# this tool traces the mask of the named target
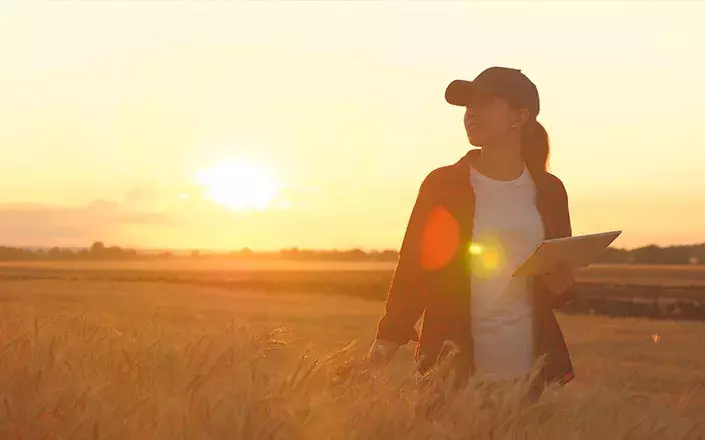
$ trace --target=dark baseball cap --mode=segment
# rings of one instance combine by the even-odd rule
[[[452,105],[461,106],[466,106],[470,104],[473,97],[478,94],[486,94],[498,96],[507,100],[510,104],[519,108],[526,108],[534,119],[538,115],[540,108],[538,91],[534,83],[518,69],[503,67],[490,67],[479,74],[473,81],[461,80],[455,80],[448,85],[445,94],[446,101]]]

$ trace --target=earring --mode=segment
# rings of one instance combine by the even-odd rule
[[[511,129],[515,129],[516,128],[516,124],[515,123],[511,123],[510,126]]]

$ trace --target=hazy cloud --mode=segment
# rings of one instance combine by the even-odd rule
[[[85,245],[94,240],[119,240],[121,228],[127,225],[167,225],[171,224],[168,216],[162,213],[153,212],[133,211],[119,203],[102,200],[97,200],[87,205],[75,207],[19,204],[0,205],[0,244],[17,246],[26,245]]]

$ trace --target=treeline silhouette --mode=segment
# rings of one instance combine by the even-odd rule
[[[49,260],[129,260],[141,258],[143,256],[135,250],[123,248],[116,246],[107,247],[101,242],[95,242],[90,248],[84,249],[76,249],[55,247],[46,249],[38,248],[28,248],[0,246],[0,260],[5,261]]]
[[[139,251],[134,249],[115,246],[107,246],[102,242],[94,242],[91,247],[82,249],[53,247],[44,249],[0,246],[0,261],[53,260],[132,260],[186,258],[212,259],[269,260],[274,259],[300,261],[396,261],[399,253],[395,250],[367,251],[359,249],[345,250],[317,250],[289,248],[271,252],[256,252],[248,248],[227,252],[220,252],[199,250],[185,251]],[[632,249],[609,248],[597,262],[608,264],[659,264],[668,265],[705,264],[705,243],[696,245],[684,245],[664,247],[653,245]]]
[[[234,251],[212,251],[202,250],[180,251],[160,251],[138,250],[130,248],[122,248],[118,246],[107,246],[102,242],[94,242],[90,248],[79,249],[54,247],[50,248],[29,248],[0,246],[0,261],[31,261],[36,260],[59,261],[84,260],[136,260],[188,258],[197,259],[229,259],[252,260],[266,260],[279,259],[305,261],[396,261],[398,254],[396,250],[364,251],[359,249],[345,250],[312,250],[292,248],[269,252],[255,252],[248,248]]]
[[[601,258],[599,262],[607,264],[653,264],[674,265],[697,264],[705,264],[705,243],[694,245],[683,245],[663,247],[652,245],[629,250],[617,248],[608,248]]]

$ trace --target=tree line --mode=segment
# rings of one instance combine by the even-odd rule
[[[689,245],[681,245],[662,247],[655,245],[651,245],[629,250],[617,248],[610,248],[603,254],[600,262],[610,264],[618,264],[622,263],[631,264],[654,264],[675,265],[698,264],[705,264],[705,243],[701,244]]]
[[[5,261],[49,260],[130,260],[140,258],[141,254],[134,249],[123,248],[116,246],[107,246],[102,242],[95,242],[91,247],[83,249],[63,248],[58,247],[46,248],[36,248],[14,247],[0,246],[0,260]]]
[[[364,251],[359,249],[343,250],[313,250],[294,248],[288,248],[273,252],[256,252],[248,248],[232,251],[212,251],[195,249],[188,251],[179,251],[175,250],[161,251],[138,250],[116,246],[107,246],[102,242],[95,242],[88,248],[63,248],[59,247],[45,248],[33,248],[0,246],[0,261],[32,261],[36,260],[59,261],[84,260],[135,260],[188,258],[195,259],[231,259],[258,260],[279,259],[309,261],[396,261],[398,254],[396,250]]]
[[[107,246],[102,242],[95,242],[90,247],[81,249],[56,247],[50,248],[29,248],[0,246],[0,261],[53,260],[126,260],[149,259],[169,259],[176,258],[261,260],[280,259],[299,261],[383,261],[392,262],[397,260],[399,253],[395,250],[367,251],[359,249],[343,250],[320,250],[289,248],[271,252],[257,252],[247,248],[226,252],[215,252],[202,250],[180,251],[143,251],[115,246]],[[664,264],[668,265],[705,264],[705,243],[696,245],[683,245],[663,247],[651,245],[634,249],[609,248],[598,262],[608,264]]]

